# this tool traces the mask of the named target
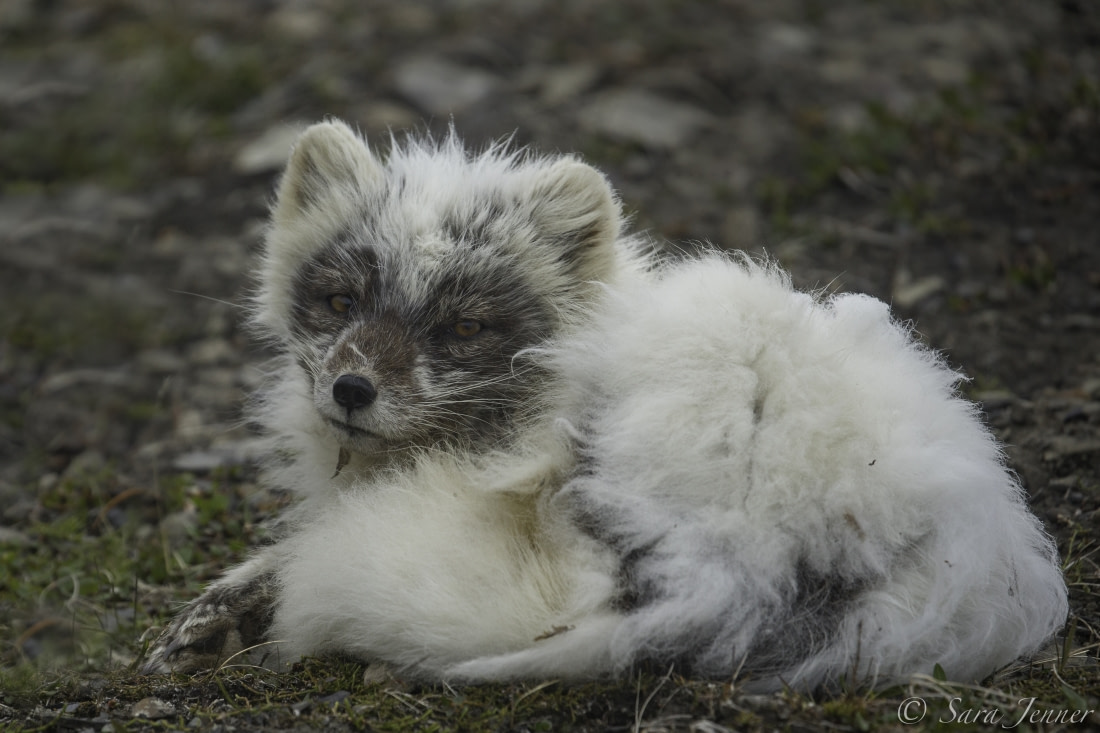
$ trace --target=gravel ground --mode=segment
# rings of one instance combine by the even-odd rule
[[[242,330],[240,305],[276,175],[296,130],[329,114],[347,119],[383,147],[392,129],[443,131],[450,122],[475,147],[506,136],[544,151],[577,151],[611,176],[639,228],[684,247],[699,240],[772,254],[806,287],[864,291],[884,299],[963,372],[1067,561],[1073,616],[1060,656],[1065,689],[1043,676],[992,684],[1011,705],[1034,690],[1061,690],[1060,707],[1097,703],[1096,659],[1100,625],[1100,214],[1100,5],[1089,0],[896,1],[734,0],[357,2],[104,0],[6,0],[0,7],[0,654],[0,725],[100,729],[175,724],[243,729],[387,726],[381,712],[314,715],[300,700],[359,694],[349,678],[306,665],[295,684],[282,680],[138,682],[124,670],[141,651],[140,635],[243,551],[280,500],[253,483],[253,437],[239,419],[240,402],[257,380],[261,351]],[[513,714],[486,722],[485,728],[561,729],[563,718],[535,711],[520,723],[518,703],[559,705],[576,729],[694,729],[897,725],[897,702],[855,697],[844,709],[789,696],[749,700],[722,686],[644,675],[626,686],[550,698],[538,687],[503,692]],[[459,699],[391,684],[384,695],[438,712]],[[256,695],[271,702],[266,723],[255,716]],[[266,685],[299,691],[301,699],[274,696]],[[429,719],[442,727],[465,727],[449,718]]]

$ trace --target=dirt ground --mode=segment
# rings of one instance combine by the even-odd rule
[[[958,694],[1008,711],[1035,695],[1060,708],[1100,707],[1100,555],[1100,4],[1088,1],[644,0],[633,2],[458,0],[445,2],[244,0],[231,3],[155,0],[6,0],[0,7],[0,645],[0,726],[54,729],[219,728],[696,730],[896,727],[899,693],[821,702],[790,695],[748,699],[729,686],[643,674],[626,684],[562,691],[536,685],[471,693],[368,685],[355,665],[308,663],[294,679],[262,676],[144,682],[126,671],[142,649],[141,634],[247,550],[280,500],[253,481],[253,437],[239,419],[241,401],[257,381],[261,351],[243,331],[241,305],[274,182],[296,129],[326,116],[346,118],[384,148],[391,131],[456,129],[474,147],[505,137],[544,151],[577,152],[610,175],[639,229],[683,247],[699,241],[771,254],[805,287],[867,292],[883,299],[962,371],[1065,559],[1073,616],[1050,664]]]

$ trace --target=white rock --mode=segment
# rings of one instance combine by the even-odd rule
[[[136,718],[143,718],[152,720],[166,718],[176,714],[175,706],[168,702],[155,697],[146,697],[134,704],[131,710],[131,715]]]
[[[413,57],[399,64],[394,71],[394,82],[398,92],[423,110],[433,115],[447,115],[469,107],[486,98],[498,84],[498,78],[486,71],[461,66],[436,57]]]
[[[773,23],[761,28],[759,39],[760,48],[758,53],[762,59],[772,60],[786,56],[801,56],[810,52],[815,44],[812,32],[802,27],[784,23]]]
[[[257,138],[243,147],[237,154],[233,162],[233,168],[238,173],[249,175],[281,170],[286,164],[293,144],[306,125],[302,124],[279,124],[268,129]]]
[[[671,149],[687,144],[692,136],[710,121],[710,116],[703,110],[688,104],[670,100],[648,91],[637,89],[616,89],[599,95],[580,112],[579,121],[582,127],[589,132],[643,145],[648,148]]]
[[[927,276],[911,282],[895,285],[893,293],[893,305],[903,309],[913,306],[932,295],[945,289],[947,283],[941,276]]]
[[[304,7],[289,6],[278,9],[271,14],[267,22],[268,26],[275,34],[291,39],[302,41],[308,41],[316,39],[331,30],[328,16],[321,11]]]
[[[599,68],[592,64],[582,63],[559,66],[547,70],[540,81],[541,90],[540,94],[541,100],[544,104],[556,105],[574,100],[593,86],[599,76]]]
[[[761,244],[760,229],[760,218],[755,208],[749,204],[732,208],[727,214],[723,227],[723,246],[733,249],[751,249]]]

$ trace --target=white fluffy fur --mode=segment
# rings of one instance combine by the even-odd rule
[[[509,657],[469,662],[460,671],[471,676],[537,674],[544,664],[565,673],[574,654],[585,664],[600,650],[599,662],[620,669],[641,650],[672,656],[688,647],[695,670],[720,676],[742,665],[798,687],[813,687],[846,676],[887,684],[940,665],[955,679],[977,679],[1035,649],[1062,626],[1068,607],[1055,549],[1025,505],[1020,487],[1004,467],[1000,452],[972,405],[955,395],[957,376],[892,321],[884,304],[866,296],[846,295],[823,301],[793,291],[781,272],[713,255],[672,269],[658,282],[611,290],[591,329],[561,345],[556,362],[586,426],[595,471],[568,482],[559,496],[603,508],[604,530],[620,536],[619,553],[647,549],[636,574],[661,589],[661,600],[607,626],[606,618],[561,621],[577,625],[577,643],[567,634]],[[786,650],[762,666],[738,655],[781,641],[795,623],[784,604],[803,576],[863,584],[837,625],[838,633],[815,648],[812,632],[800,640],[803,655]]]
[[[506,190],[521,216],[503,217],[518,242],[548,231],[595,227],[610,241],[583,278],[604,284],[579,300],[565,302],[566,285],[544,255],[516,245],[517,260],[568,313],[555,340],[520,356],[552,367],[538,416],[519,422],[523,434],[509,447],[486,451],[426,452],[412,462],[388,466],[359,455],[332,480],[339,445],[317,415],[308,383],[287,366],[262,418],[291,462],[275,464],[268,473],[304,500],[289,533],[262,561],[277,572],[280,593],[270,637],[283,642],[284,658],[335,650],[386,663],[417,676],[458,680],[615,674],[642,660],[677,660],[699,674],[729,676],[740,670],[767,686],[782,681],[805,689],[849,679],[878,685],[941,665],[955,679],[977,679],[1037,648],[1065,621],[1067,597],[1055,552],[974,407],[954,392],[958,377],[892,319],[883,303],[861,295],[818,298],[794,290],[775,268],[714,254],[644,274],[631,241],[620,237],[618,206],[600,175],[573,160],[525,160],[495,151],[470,159],[453,137],[445,143],[400,146],[381,164],[348,129],[330,122],[304,141],[283,183],[262,271],[257,320],[276,339],[289,338],[290,281],[303,260],[365,206],[384,210],[381,229],[412,274],[447,265],[448,241],[433,228],[443,210],[477,218],[481,190]],[[385,188],[401,185],[402,197],[384,198]]]

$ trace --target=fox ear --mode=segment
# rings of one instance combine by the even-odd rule
[[[316,208],[319,202],[331,199],[336,195],[343,197],[360,194],[374,187],[382,178],[382,170],[363,141],[345,123],[338,121],[328,121],[309,126],[295,143],[287,168],[279,185],[273,215],[276,224],[286,223]]]
[[[614,244],[619,235],[620,223],[619,204],[609,183],[599,171],[576,160],[567,158],[553,164],[541,174],[531,194],[535,223],[541,235],[547,239],[547,244],[560,248],[558,259],[569,267],[570,272],[581,281],[605,280],[614,267]]]

